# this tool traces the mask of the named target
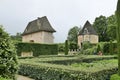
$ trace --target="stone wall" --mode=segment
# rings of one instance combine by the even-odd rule
[[[99,42],[98,36],[96,35],[90,35],[90,43],[91,43],[95,44]]]
[[[99,40],[98,35],[79,35],[78,38],[78,44],[79,48],[81,48],[81,44],[85,41],[89,41],[90,43],[95,44],[99,42]]]
[[[40,43],[51,44],[55,41],[52,40],[54,40],[53,33],[41,31],[41,32],[32,33],[27,35],[22,36],[22,42],[29,42]]]
[[[21,55],[21,57],[33,57],[33,52],[22,52]]]

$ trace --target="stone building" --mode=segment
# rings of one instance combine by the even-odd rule
[[[90,23],[88,20],[83,27],[83,29],[79,32],[78,39],[78,44],[80,49],[82,47],[82,43],[85,42],[89,42],[93,44],[99,43],[98,42],[98,38],[99,39],[98,35],[94,28]]]
[[[43,17],[39,18],[37,18],[37,19],[30,22],[29,22],[22,35],[22,42],[28,42],[41,43],[50,44],[54,43],[54,38],[53,33],[56,32],[52,27],[48,20],[46,16]]]

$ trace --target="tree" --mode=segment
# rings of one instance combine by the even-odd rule
[[[22,34],[18,32],[18,33],[15,34],[17,35],[11,35],[11,39],[18,42],[18,41],[21,42],[22,40]]]
[[[117,40],[118,52],[118,74],[120,77],[120,0],[118,0],[116,13],[117,21],[117,26],[116,30],[117,34]]]
[[[80,30],[80,27],[79,29],[76,25],[75,27],[71,28],[68,33],[68,41],[71,42],[77,43],[78,41],[78,34]]]
[[[107,17],[107,26],[108,24],[107,31],[107,35],[109,38],[109,40],[116,40],[116,33],[115,35],[117,23],[116,22],[116,16],[114,15],[110,15],[112,16]]]
[[[99,36],[99,41],[107,41],[108,39],[106,31],[107,29],[107,21],[106,17],[101,15],[102,16],[97,17],[94,22],[93,25],[93,26],[97,32]]]
[[[8,34],[7,35],[7,31],[6,33],[3,28],[0,26],[0,76],[8,78],[14,78],[17,71],[18,66],[16,65],[18,64],[17,60],[16,51],[14,46],[13,43],[12,43],[10,38]]]

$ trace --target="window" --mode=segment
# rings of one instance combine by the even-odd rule
[[[88,34],[89,33],[87,28],[84,29],[84,34]]]
[[[30,40],[30,42],[34,43],[34,40]]]

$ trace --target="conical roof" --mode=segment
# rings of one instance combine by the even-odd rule
[[[88,33],[87,34],[92,34],[97,35],[97,33],[94,28],[90,23],[91,22],[87,21],[86,22],[84,26],[80,32],[79,31],[79,35],[85,35],[86,33],[85,32],[86,29]]]

